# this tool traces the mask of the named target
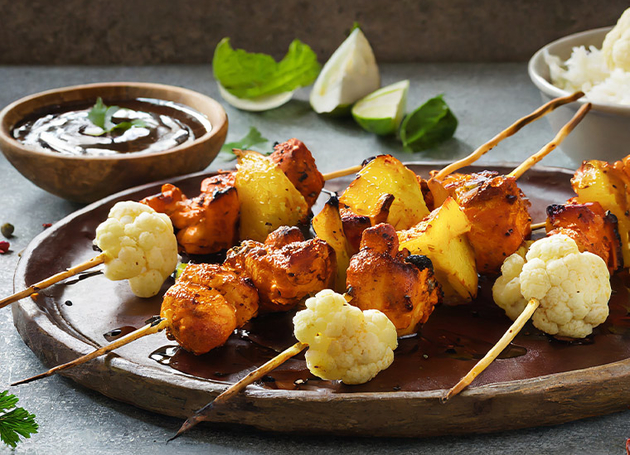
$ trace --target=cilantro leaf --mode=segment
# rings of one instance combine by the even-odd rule
[[[269,142],[268,139],[264,138],[260,132],[254,127],[250,127],[249,131],[241,140],[234,142],[226,143],[221,147],[221,152],[226,153],[232,154],[234,160],[237,156],[233,154],[233,149],[240,149],[244,150],[251,149],[256,146],[262,144]]]
[[[406,117],[402,123],[400,131],[400,136],[404,146],[409,151],[416,152],[431,148],[451,138],[454,134],[458,125],[457,120],[446,103],[443,99],[443,95],[438,95],[425,103]]]
[[[7,390],[0,394],[0,440],[14,449],[20,441],[20,436],[24,438],[30,438],[31,434],[37,433],[38,425],[35,421],[35,416],[22,408],[17,408],[18,399],[13,395],[9,395]]]
[[[216,80],[230,93],[240,98],[248,99],[288,92],[313,83],[317,77],[321,68],[316,55],[309,46],[296,39],[290,44],[287,54],[280,62],[276,62],[271,56],[260,53],[250,53],[240,49],[232,49],[229,38],[224,38],[217,45],[213,59],[213,70]]]
[[[120,108],[117,106],[106,106],[103,102],[102,98],[98,97],[95,104],[88,113],[88,120],[103,130],[102,132],[90,135],[96,136],[100,136],[104,134],[110,133],[115,130],[118,130],[123,132],[133,127],[142,127],[146,126],[142,120],[136,119],[130,122],[121,122],[117,124],[113,123],[112,119],[115,114]]]

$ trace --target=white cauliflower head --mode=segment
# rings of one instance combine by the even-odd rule
[[[298,312],[293,319],[296,339],[308,344],[309,348],[305,355],[309,370],[318,377],[329,380],[340,380],[347,384],[361,384],[369,381],[381,371],[389,367],[394,359],[393,351],[397,346],[397,336],[395,327],[385,314],[377,310],[362,311],[358,308],[348,304],[343,296],[327,289],[319,292],[315,297],[309,298],[306,302],[306,309]]]
[[[608,313],[608,303],[611,293],[608,268],[603,260],[598,256],[588,252],[580,253],[577,245],[574,240],[565,235],[557,234],[538,240],[532,244],[524,259],[520,255],[515,254],[507,258],[502,267],[502,275],[495,283],[493,290],[494,300],[513,321],[520,314],[529,300],[536,297],[540,302],[540,307],[533,313],[532,320],[535,327],[549,334],[575,338],[582,338],[592,333],[592,329],[606,320]]]
[[[116,203],[109,212],[108,219],[97,227],[94,243],[105,253],[105,276],[112,280],[128,279],[132,292],[139,297],[150,297],[158,293],[163,283],[174,270],[178,259],[176,238],[173,231],[172,223],[167,215],[155,212],[151,207],[137,202],[125,201]]]
[[[618,68],[630,72],[630,7],[620,17],[616,25],[606,36],[603,43],[602,51],[608,65],[611,70]]]

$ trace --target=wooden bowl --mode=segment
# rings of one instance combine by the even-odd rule
[[[227,114],[219,103],[204,95],[184,88],[150,83],[99,83],[55,89],[26,97],[11,104],[0,112],[0,148],[11,164],[23,175],[44,190],[68,200],[84,203],[92,202],[123,189],[145,183],[203,170],[210,164],[217,155],[226,138],[228,123]],[[171,101],[191,107],[207,117],[212,126],[211,130],[193,141],[162,152],[122,154],[114,156],[76,156],[30,149],[12,137],[11,132],[15,125],[30,114],[46,107],[84,101],[95,101],[99,96],[105,99],[133,99],[143,97]]]

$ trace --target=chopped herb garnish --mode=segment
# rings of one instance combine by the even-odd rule
[[[102,132],[96,133],[86,133],[95,136],[99,136],[116,131],[123,132],[133,127],[143,127],[147,125],[140,119],[135,119],[130,122],[127,121],[113,124],[112,119],[115,114],[120,108],[117,106],[108,106],[104,104],[102,98],[99,96],[95,104],[88,113],[88,119],[96,126],[102,129]]]
[[[225,143],[221,149],[221,152],[231,154],[233,159],[237,158],[232,149],[250,150],[259,145],[264,144],[269,142],[269,140],[263,137],[261,133],[254,127],[250,127],[249,132],[240,140],[235,142]],[[268,154],[266,150],[262,152]]]
[[[19,399],[13,395],[9,395],[7,390],[0,394],[0,439],[9,446],[15,448],[20,440],[20,436],[24,438],[30,438],[31,434],[37,433],[38,425],[35,421],[35,416],[24,409],[16,407]]]

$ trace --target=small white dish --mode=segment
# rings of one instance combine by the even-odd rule
[[[578,166],[585,160],[597,159],[612,162],[620,159],[630,154],[630,106],[626,106],[611,104],[593,103],[593,107],[584,119],[563,142],[559,148]],[[546,53],[557,56],[564,60],[569,58],[573,48],[583,45],[587,47],[592,45],[601,48],[605,36],[613,27],[604,27],[570,35],[548,44],[535,53],[528,63],[528,72],[532,81],[540,91],[543,102],[559,97],[571,94],[553,85],[550,80],[549,68],[544,57]],[[578,101],[558,108],[547,116],[553,130],[556,134],[573,116],[580,107],[589,101],[584,97]]]

